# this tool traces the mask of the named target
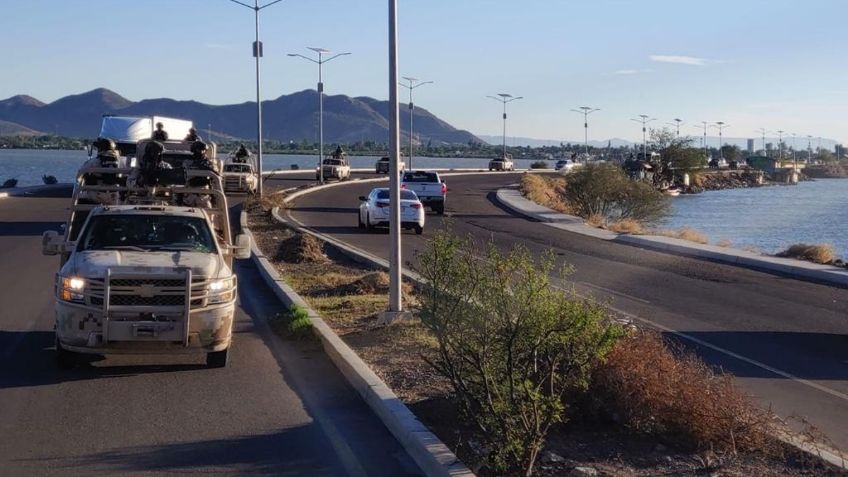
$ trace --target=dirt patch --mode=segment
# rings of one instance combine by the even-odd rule
[[[325,244],[311,235],[298,233],[291,235],[280,242],[276,249],[275,259],[290,263],[310,263],[325,264],[331,262],[323,250]]]

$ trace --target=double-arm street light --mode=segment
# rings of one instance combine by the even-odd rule
[[[506,123],[507,117],[506,108],[506,104],[518,100],[523,99],[523,97],[519,96],[516,97],[509,94],[504,93],[500,93],[496,95],[498,96],[488,95],[487,97],[503,103],[503,143],[502,154],[505,159],[506,155]]]
[[[680,136],[680,126],[685,123],[682,119],[676,118],[672,120],[675,122],[673,123],[665,123],[671,126],[675,126],[676,128],[676,137],[679,138]]]
[[[253,56],[255,57],[256,83],[257,126],[257,166],[259,177],[257,189],[257,193],[261,198],[263,191],[262,170],[262,161],[263,157],[262,150],[262,121],[260,59],[263,55],[263,51],[262,44],[259,39],[259,11],[282,1],[283,0],[275,0],[260,7],[258,0],[254,0],[253,6],[238,0],[229,0],[237,4],[254,10],[255,16],[255,41],[253,44]]]
[[[761,128],[756,131],[760,133],[761,133],[762,138],[763,150],[763,154],[767,156],[768,156],[768,152],[766,149],[766,135],[769,131],[765,128]]]
[[[646,124],[656,120],[656,118],[651,118],[647,115],[643,114],[638,116],[640,118],[632,118],[631,120],[642,124],[643,142],[643,160],[647,160],[647,147]]]
[[[711,126],[717,128],[719,132],[719,158],[723,160],[723,153],[722,149],[723,145],[723,140],[722,136],[724,128],[729,126],[725,122],[719,121],[713,124],[715,125]]]
[[[578,108],[570,110],[584,115],[584,142],[585,160],[588,161],[588,115],[592,113],[601,110],[598,108],[594,108],[586,106],[582,106]]]
[[[693,126],[697,128],[703,127],[702,145],[704,149],[705,160],[710,161],[708,150],[707,141],[707,131],[709,123],[706,121],[700,121],[703,126]]]
[[[433,81],[421,81],[417,78],[404,76],[403,79],[408,81],[409,85],[401,83],[399,84],[409,90],[409,101],[408,105],[409,113],[409,148],[408,152],[409,156],[409,170],[413,169],[412,162],[413,164],[413,114],[414,110],[413,95],[413,90],[421,86],[434,83]]]
[[[319,178],[319,182],[323,185],[324,179],[322,162],[324,157],[323,150],[324,141],[323,138],[323,105],[324,87],[322,79],[322,65],[338,57],[352,54],[348,52],[337,54],[325,59],[323,55],[330,54],[329,50],[323,48],[307,47],[318,55],[318,60],[299,54],[289,53],[288,56],[293,57],[298,57],[309,61],[318,65],[318,77],[317,90],[319,98],[319,156],[318,160]]]

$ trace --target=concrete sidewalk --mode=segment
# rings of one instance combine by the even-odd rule
[[[496,195],[498,202],[513,212],[552,227],[587,236],[692,257],[778,274],[798,279],[811,281],[848,288],[848,269],[791,259],[762,255],[737,249],[699,244],[675,238],[660,236],[620,234],[587,225],[581,218],[561,213],[535,203],[523,197],[517,188],[498,189]]]

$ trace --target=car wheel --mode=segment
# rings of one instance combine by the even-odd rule
[[[414,227],[415,232],[417,235],[421,235],[423,232],[423,227],[419,225],[416,224]]]
[[[228,360],[228,352],[229,348],[220,351],[212,352],[207,353],[206,358],[206,364],[207,368],[221,368],[226,367]]]
[[[61,369],[73,369],[79,362],[79,355],[62,347],[57,337],[55,343],[56,353],[55,357],[56,365]]]

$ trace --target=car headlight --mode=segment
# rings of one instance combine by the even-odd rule
[[[84,298],[85,280],[81,277],[61,277],[60,298],[64,301],[82,303],[84,302]]]
[[[208,288],[208,303],[211,304],[225,303],[230,301],[233,299],[234,283],[233,279],[224,279],[222,280],[216,280],[209,283]]]

